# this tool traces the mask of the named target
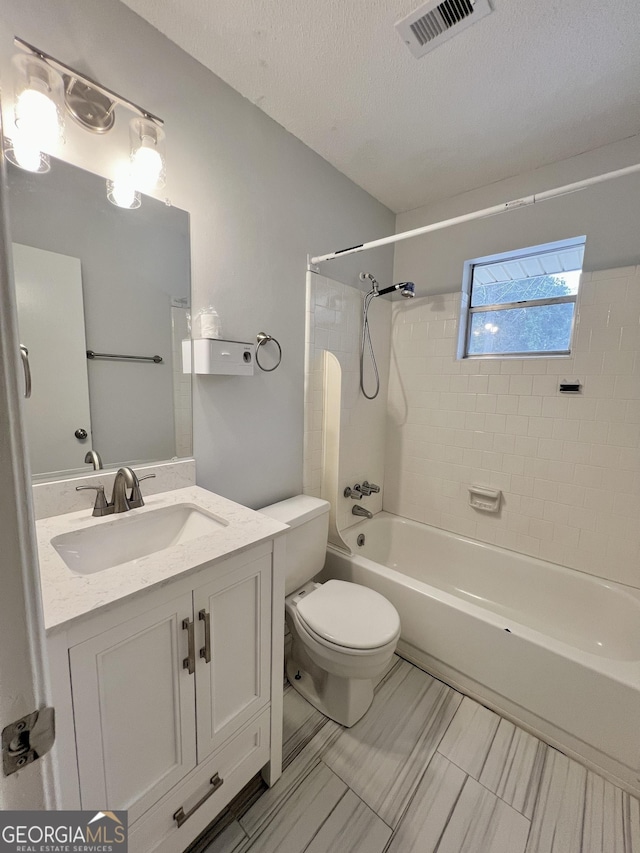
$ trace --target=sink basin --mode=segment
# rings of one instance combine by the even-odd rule
[[[178,504],[132,516],[123,514],[84,529],[59,535],[51,539],[51,544],[70,569],[81,574],[90,574],[141,558],[173,546],[191,541],[200,537],[213,534],[227,526],[228,522],[213,515],[191,504]]]

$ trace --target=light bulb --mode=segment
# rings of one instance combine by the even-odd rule
[[[130,208],[135,198],[135,188],[130,184],[121,182],[114,184],[113,194],[116,204],[121,207]]]
[[[13,156],[11,157],[8,149],[7,154],[8,158],[17,165],[26,170],[34,172],[40,172],[49,171],[50,166],[48,156],[42,153],[40,149],[32,144],[29,140],[24,138],[20,132],[15,132],[13,137],[10,142],[10,146]]]
[[[136,190],[131,169],[130,164],[119,164],[115,171],[115,175],[113,180],[107,180],[107,196],[109,201],[116,206],[128,209],[138,209],[141,205],[140,193]]]
[[[162,159],[158,151],[154,148],[148,147],[144,144],[134,153],[132,160],[134,173],[134,179],[137,187],[144,192],[149,192],[156,188],[163,164]]]
[[[13,162],[22,167],[31,171],[49,171],[48,157],[41,152],[55,153],[59,143],[63,142],[63,128],[62,107],[64,87],[60,74],[39,57],[22,54],[12,57],[12,64],[14,72],[14,106],[15,132],[11,133]]]
[[[60,136],[57,108],[53,101],[43,93],[32,89],[26,89],[19,96],[15,107],[16,125],[25,142],[29,142],[41,149],[47,150],[55,146]]]
[[[143,192],[150,192],[165,186],[164,131],[152,121],[146,118],[134,118],[130,123],[131,163],[134,184],[136,188]]]

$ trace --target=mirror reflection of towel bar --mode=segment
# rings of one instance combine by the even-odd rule
[[[86,353],[88,359],[111,359],[122,360],[145,361],[156,363],[162,363],[163,359],[160,355],[148,356],[125,355],[121,354],[97,353],[92,350],[87,350]]]

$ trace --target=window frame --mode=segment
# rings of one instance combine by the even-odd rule
[[[586,235],[577,237],[468,260],[464,262],[459,329],[458,351],[457,360],[470,359],[498,359],[521,358],[571,357],[576,321],[576,307],[578,293],[563,296],[478,306],[471,306],[474,274],[475,268],[503,261],[515,261],[544,254],[550,254],[561,250],[586,246]],[[496,353],[468,353],[470,339],[473,314],[492,311],[511,310],[523,307],[534,307],[572,303],[574,307],[569,338],[569,345],[567,350],[554,350]]]

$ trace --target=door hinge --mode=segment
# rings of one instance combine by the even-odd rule
[[[26,716],[6,726],[2,732],[2,754],[4,775],[9,776],[45,755],[53,746],[55,739],[55,712],[53,707],[45,707]]]

